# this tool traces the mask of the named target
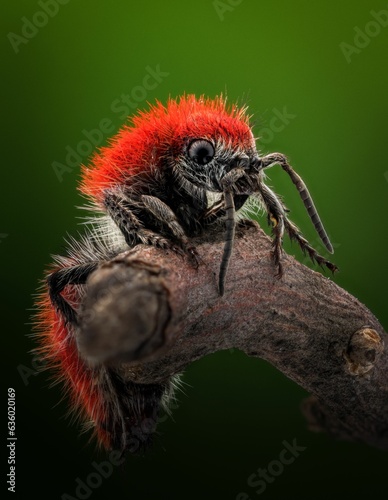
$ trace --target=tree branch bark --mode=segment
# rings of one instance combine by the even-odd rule
[[[263,358],[312,394],[302,408],[312,430],[325,430],[337,438],[361,441],[388,450],[388,371],[387,334],[372,313],[355,298],[320,273],[311,270],[285,254],[283,258],[284,276],[278,280],[271,256],[271,241],[257,225],[238,229],[223,298],[219,296],[217,285],[219,266],[223,249],[223,231],[194,241],[202,261],[196,270],[185,257],[151,247],[139,246],[102,265],[90,276],[80,314],[80,327],[77,340],[81,355],[95,362],[125,366],[133,382],[154,383],[166,381],[173,375],[181,373],[191,362],[215,351],[233,348],[240,349],[248,355]]]

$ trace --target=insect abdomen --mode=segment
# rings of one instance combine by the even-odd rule
[[[50,300],[48,288],[46,288],[41,295],[39,303],[39,312],[37,316],[38,337],[39,345],[38,351],[46,368],[54,370],[56,379],[64,383],[64,387],[70,398],[73,411],[90,425],[95,425],[98,439],[105,447],[109,447],[109,435],[103,431],[105,423],[104,401],[96,379],[96,372],[90,368],[86,364],[79,356],[73,329],[71,325],[66,325],[64,320],[61,316],[53,307]],[[77,298],[74,290],[71,299],[73,303]]]

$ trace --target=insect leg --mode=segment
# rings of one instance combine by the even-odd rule
[[[137,244],[142,243],[158,247],[171,249],[181,254],[181,249],[173,245],[172,242],[155,231],[146,227],[138,214],[145,208],[143,203],[139,199],[133,200],[120,191],[109,191],[106,195],[104,202],[107,211],[122,233],[128,245],[132,247]]]
[[[284,208],[274,192],[264,184],[261,184],[260,191],[261,196],[269,214],[269,218],[275,224],[274,231],[275,235],[274,246],[274,260],[277,265],[279,270],[278,275],[281,276],[282,272],[281,262],[279,261],[281,253],[281,243],[284,231],[285,229],[291,240],[296,240],[304,253],[307,252],[311,260],[322,266],[326,266],[330,271],[334,272],[338,270],[337,266],[336,266],[319,254],[300,233],[296,225],[289,220]]]
[[[233,247],[235,232],[235,209],[233,191],[233,184],[240,178],[246,174],[242,168],[235,168],[225,175],[222,181],[226,218],[226,231],[225,244],[219,272],[219,292],[222,297],[224,291],[226,275]]]
[[[47,278],[47,283],[51,302],[62,315],[67,323],[77,324],[77,317],[76,312],[70,304],[62,297],[61,293],[67,285],[80,285],[85,284],[88,277],[96,268],[98,264],[96,261],[89,263],[67,268],[63,268],[50,274]]]
[[[332,273],[338,271],[338,267],[319,254],[300,233],[296,225],[286,218],[285,221],[285,228],[291,240],[295,240],[299,245],[303,252],[305,253],[307,252],[311,260],[321,266],[326,266]]]
[[[199,263],[199,257],[194,246],[189,246],[189,241],[182,226],[179,222],[177,216],[169,206],[157,197],[145,195],[141,195],[141,200],[148,212],[165,226],[166,226],[173,237],[180,245],[187,254],[191,257],[193,264],[197,267]],[[179,252],[179,250],[175,250]]]
[[[225,206],[226,216],[226,238],[225,243],[219,274],[219,292],[221,296],[224,294],[225,279],[230,259],[232,252],[235,233],[235,209],[233,197],[232,193],[228,190],[225,190],[224,195]]]
[[[143,202],[144,206],[155,218],[168,227],[174,237],[185,245],[188,243],[188,240],[183,229],[178,220],[175,214],[171,208],[161,200],[155,196],[141,195],[141,201]]]
[[[277,277],[281,277],[283,273],[283,270],[281,262],[282,246],[285,226],[286,216],[285,210],[281,202],[277,196],[269,187],[262,183],[260,187],[260,194],[268,213],[269,220],[272,224],[274,237],[273,244],[273,256],[274,262],[278,269]]]
[[[325,230],[309,192],[306,185],[302,179],[293,169],[289,164],[285,155],[278,153],[272,153],[260,159],[261,160],[262,168],[268,168],[276,164],[278,164],[287,172],[298,191],[317,232],[325,246],[330,253],[333,253],[333,247]]]

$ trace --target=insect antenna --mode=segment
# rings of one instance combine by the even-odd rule
[[[278,164],[287,172],[298,191],[307,211],[316,230],[324,245],[330,253],[334,253],[333,247],[327,234],[314,203],[305,183],[302,179],[293,169],[289,164],[285,156],[279,153],[273,153],[275,154],[270,154],[262,158],[262,168],[271,167],[274,163]]]

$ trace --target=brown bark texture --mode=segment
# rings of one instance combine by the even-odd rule
[[[242,351],[248,355],[265,359],[311,394],[302,407],[312,430],[325,431],[337,438],[360,441],[382,449],[388,449],[388,343],[387,334],[372,313],[354,297],[319,272],[311,270],[287,254],[283,256],[284,275],[278,279],[271,255],[271,240],[256,224],[237,229],[232,257],[227,276],[224,297],[219,295],[217,281],[224,243],[222,230],[202,239],[193,240],[200,258],[198,268],[187,258],[170,251],[140,245],[100,266],[89,278],[81,311],[78,343],[81,355],[98,362],[123,366],[132,380],[139,383],[154,383],[166,381],[173,375],[182,373],[191,362],[216,351],[234,348]]]

